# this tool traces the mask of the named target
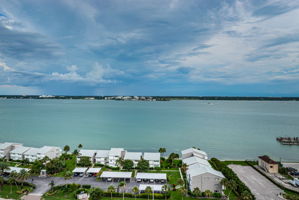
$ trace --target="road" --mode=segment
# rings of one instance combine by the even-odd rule
[[[278,196],[278,195],[284,192],[266,178],[257,172],[256,170],[249,166],[232,165],[228,165],[238,176],[243,183],[249,188],[256,198],[256,200],[280,200],[284,199]]]

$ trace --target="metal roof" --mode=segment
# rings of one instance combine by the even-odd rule
[[[108,171],[104,171],[101,175],[100,177],[103,178],[131,178],[132,176],[132,172],[118,172]]]
[[[189,166],[189,168],[186,173],[188,174],[186,175],[192,177],[200,175],[207,173],[209,173],[219,177],[224,178],[223,174],[220,172],[213,169],[212,167],[204,165],[199,164],[196,164]]]
[[[165,173],[137,173],[136,178],[139,179],[156,179],[163,180],[167,180],[167,174]]]
[[[125,150],[122,148],[111,148],[109,152],[109,156],[119,156],[120,157],[122,152]]]
[[[144,184],[140,184],[139,187],[139,191],[145,191],[147,187],[149,187],[153,190],[151,191],[162,191],[163,185],[155,185],[157,184],[152,185]]]
[[[207,156],[207,153],[201,150],[200,150],[193,148],[190,148],[186,149],[180,152],[183,154],[194,153],[200,154],[206,156]]]
[[[73,173],[85,173],[86,172],[88,168],[84,167],[76,167],[73,171]]]
[[[4,170],[4,172],[9,173],[14,172],[19,173],[23,170],[28,171],[26,172],[31,171],[27,168],[13,167],[9,167],[9,169]]]
[[[202,164],[208,166],[210,166],[209,162],[207,160],[200,158],[192,156],[193,157],[186,158],[182,160],[184,164],[185,163],[187,165],[192,165],[197,163]]]
[[[151,160],[160,161],[160,153],[153,153],[145,152],[143,156],[143,159],[146,160]]]
[[[43,154],[48,153],[48,152],[53,150],[54,149],[61,149],[59,147],[49,146],[44,146],[40,148],[39,149],[38,154]]]
[[[9,153],[19,154],[23,154],[31,148],[29,147],[19,146],[17,147],[13,150]]]
[[[109,156],[109,150],[96,150],[96,156],[94,156],[99,158],[100,156],[101,158],[104,157],[105,158]]]
[[[125,155],[124,160],[141,160],[142,154],[141,152],[126,152]]]
[[[87,171],[87,173],[99,173],[101,170],[101,168],[89,168]]]
[[[39,150],[39,148],[31,148],[23,154],[28,155],[37,155],[37,154]]]
[[[93,157],[95,155],[96,151],[97,150],[87,150],[83,149],[79,151],[79,156],[89,157]]]

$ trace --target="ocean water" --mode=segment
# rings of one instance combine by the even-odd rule
[[[155,102],[125,101],[70,100],[0,100],[0,142],[8,141],[17,142],[32,146],[52,145],[63,146],[67,144],[74,148],[81,143],[87,149],[107,149],[111,147],[123,147],[131,151],[157,151],[159,147],[165,147],[168,153],[173,152],[179,152],[184,148],[196,146],[207,152],[210,157],[214,156],[223,159],[254,159],[258,156],[266,154],[278,159],[289,161],[299,161],[299,146],[284,146],[275,141],[277,136],[299,136],[299,102],[251,101],[177,101]]]

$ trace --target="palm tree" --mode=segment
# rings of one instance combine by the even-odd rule
[[[74,174],[70,171],[66,171],[64,175],[64,179],[66,180],[71,178],[73,175]]]
[[[116,165],[119,167],[123,167],[124,160],[122,160],[124,159],[120,157],[120,158],[116,160]]]
[[[18,179],[20,180],[22,184],[22,189],[23,187],[24,181],[28,179],[30,175],[26,170],[22,169],[18,175]]]
[[[2,175],[3,174],[5,170],[9,169],[9,165],[8,164],[4,162],[0,162],[0,175]]]
[[[13,171],[12,171],[9,176],[11,179],[12,177],[17,188],[18,190],[18,187],[16,179],[19,179],[19,174],[17,172]]]
[[[149,200],[149,196],[152,192],[152,188],[149,186],[148,185],[145,189],[145,193],[149,194],[148,195],[148,200]]]
[[[197,187],[195,188],[194,188],[193,192],[196,197],[197,197],[201,196],[201,192],[199,188]]]
[[[9,177],[8,182],[10,185],[10,194],[12,194],[12,186],[15,182],[15,179],[11,177]]]
[[[246,190],[242,192],[240,197],[242,197],[239,199],[244,200],[252,200],[253,198],[249,191],[247,190]]]
[[[169,190],[168,184],[167,186],[166,184],[162,186],[162,192],[164,192],[165,200],[166,200],[167,196],[166,194]]]
[[[166,148],[159,148],[159,153],[163,154],[161,155],[163,156],[166,151]]]
[[[49,185],[51,188],[52,190],[53,188],[55,185],[55,184],[53,180],[49,183]]]
[[[211,197],[213,193],[209,190],[207,190],[204,192],[206,197]]]
[[[134,192],[135,200],[136,200],[136,194],[140,193],[139,192],[139,188],[136,186],[135,185],[132,189],[133,194]]]
[[[2,188],[2,187],[5,182],[3,177],[1,175],[0,178],[0,192]]]
[[[236,190],[237,186],[236,182],[233,180],[228,180],[227,178],[223,178],[225,179],[222,179],[220,183],[224,185],[227,189],[230,189],[228,196],[229,198],[231,193],[231,192],[235,190]]]
[[[78,147],[80,149],[84,146],[81,144],[79,144]]]
[[[70,146],[69,145],[65,145],[63,151],[64,149],[65,154],[66,153],[70,151]]]
[[[181,168],[182,172],[185,173],[186,172],[188,168],[187,164],[184,163]]]
[[[186,188],[185,187],[181,187],[180,186],[179,191],[181,194],[182,200],[183,200],[184,197],[187,192]]]
[[[124,200],[124,196],[126,183],[123,181],[121,182],[120,182],[118,186],[121,187],[122,187],[123,191],[123,200]]]
[[[108,192],[110,192],[111,196],[111,200],[112,200],[112,193],[115,192],[115,187],[112,185],[111,184],[108,188]]]

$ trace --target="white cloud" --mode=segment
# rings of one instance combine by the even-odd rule
[[[30,87],[14,85],[0,85],[0,94],[3,95],[38,95],[42,93],[40,89],[35,87]]]

